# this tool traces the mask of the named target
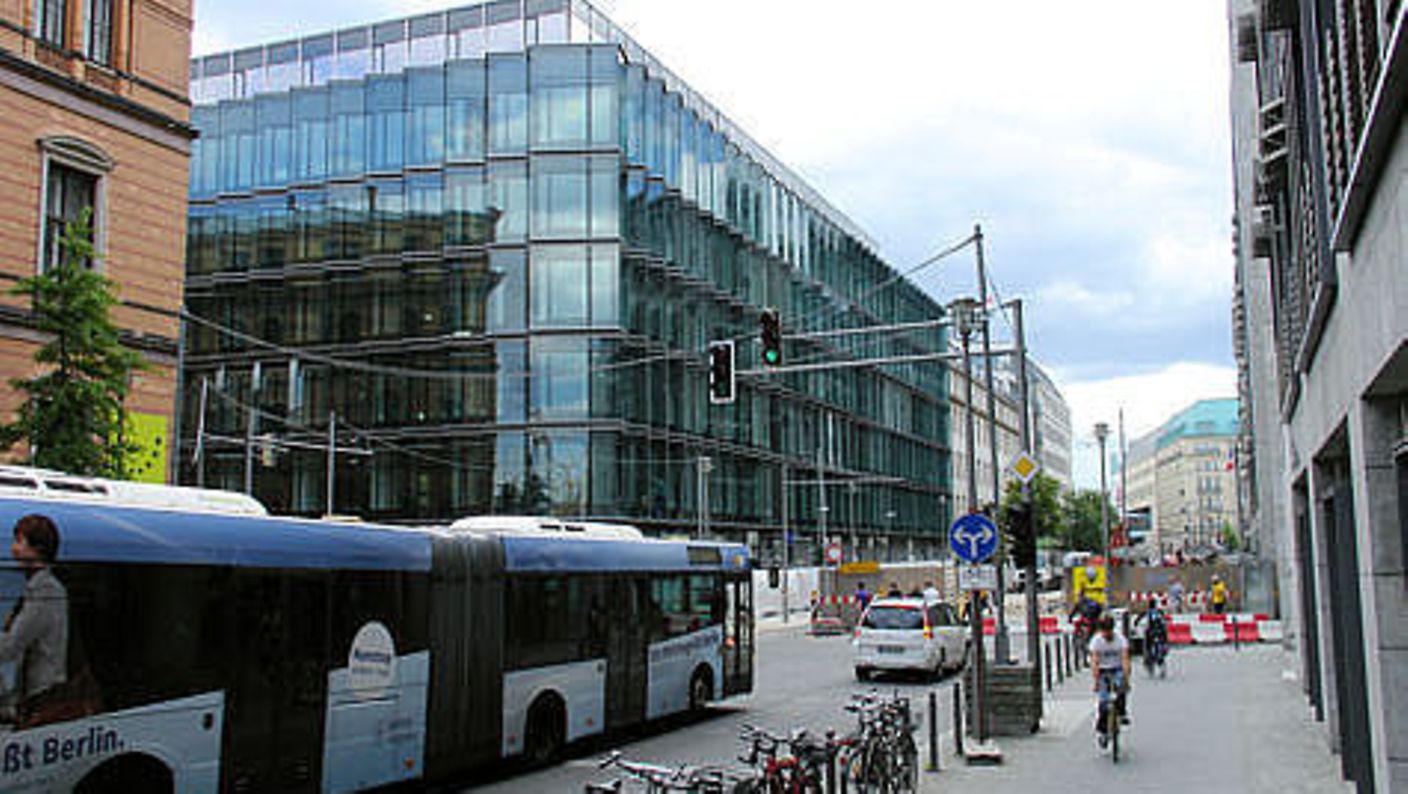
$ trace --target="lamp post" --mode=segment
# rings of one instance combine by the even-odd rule
[[[1100,460],[1101,501],[1100,505],[1101,515],[1101,532],[1103,551],[1106,569],[1106,602],[1108,607],[1112,572],[1110,553],[1107,500],[1106,463],[1106,441],[1109,435],[1110,429],[1108,424],[1104,422],[1097,422],[1094,427],[1094,433],[1099,444]]]
[[[963,372],[965,385],[965,429],[968,507],[970,513],[977,511],[978,503],[974,433],[973,391],[970,350],[970,338],[983,322],[982,305],[971,297],[957,298],[949,304],[949,310],[961,339]],[[977,739],[980,743],[987,740],[987,718],[985,704],[985,654],[979,590],[973,589],[969,596],[969,613],[974,675],[974,726]]]

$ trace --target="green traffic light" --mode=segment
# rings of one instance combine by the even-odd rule
[[[776,364],[779,360],[779,353],[775,350],[767,350],[764,354],[765,362],[771,364]]]

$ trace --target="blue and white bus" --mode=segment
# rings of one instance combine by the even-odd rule
[[[481,518],[474,527],[413,529],[116,504],[86,495],[0,495],[0,526],[10,529],[24,516],[45,516],[60,535],[51,573],[62,583],[67,629],[66,680],[46,690],[41,708],[27,707],[12,664],[0,665],[9,693],[0,703],[0,791],[349,791],[404,781],[454,781],[497,759],[523,755],[546,762],[571,742],[752,690],[753,650],[750,565],[746,547],[734,544],[648,540],[617,532],[546,532]],[[15,614],[26,576],[13,559],[0,568],[0,614]]]

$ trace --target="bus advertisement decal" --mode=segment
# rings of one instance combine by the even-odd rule
[[[359,629],[349,648],[347,666],[328,672],[328,698],[325,719],[322,791],[327,792],[353,791],[423,777],[430,654],[426,651],[398,656],[390,630],[379,621],[370,621]]]
[[[0,790],[70,790],[89,772],[106,760],[125,754],[142,754],[157,758],[183,778],[177,778],[188,791],[213,791],[217,788],[224,694],[216,692],[63,722],[0,734]]]

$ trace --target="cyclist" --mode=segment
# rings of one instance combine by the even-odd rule
[[[1150,599],[1147,603],[1146,611],[1140,616],[1139,621],[1143,622],[1145,627],[1144,640],[1144,657],[1146,666],[1151,674],[1156,665],[1163,663],[1168,647],[1168,640],[1167,619],[1158,602],[1158,597]]]
[[[1086,592],[1082,592],[1070,614],[1070,618],[1075,629],[1077,636],[1083,640],[1091,636],[1103,610],[1103,606]]]
[[[1114,705],[1122,724],[1128,724],[1126,703],[1130,677],[1129,645],[1127,639],[1116,631],[1113,617],[1106,615],[1099,620],[1099,632],[1089,643],[1090,665],[1093,675],[1093,690],[1099,694],[1100,706],[1098,711],[1096,727],[1100,746],[1104,748],[1108,744],[1107,717],[1112,693],[1114,697]]]

